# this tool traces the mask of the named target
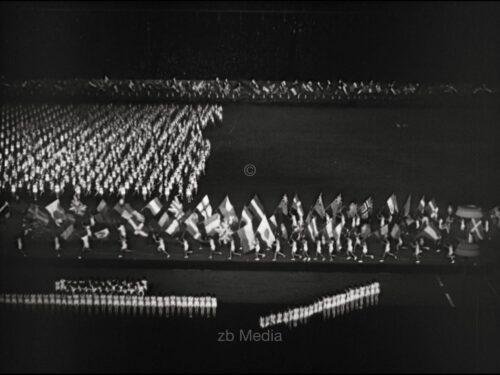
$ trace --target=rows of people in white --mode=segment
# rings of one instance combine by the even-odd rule
[[[23,306],[29,309],[41,309],[53,311],[81,311],[113,314],[154,315],[166,317],[180,316],[191,317],[215,317],[217,309],[217,297],[207,296],[137,296],[102,294],[73,294],[50,293],[48,294],[0,294],[0,305]]]
[[[0,113],[0,161],[1,189],[10,191],[15,194],[24,192],[35,197],[47,193],[59,195],[69,188],[85,195],[117,195],[136,194],[146,199],[154,194],[167,199],[173,194],[188,198],[196,193],[199,179],[205,169],[205,165],[210,153],[210,143],[203,135],[203,130],[210,124],[222,120],[222,107],[214,105],[180,105],[166,104],[144,105],[2,105]]]
[[[260,317],[258,325],[262,328],[266,328],[277,325],[283,324],[295,327],[300,323],[304,324],[314,315],[322,314],[324,319],[328,319],[343,315],[352,311],[361,309],[367,306],[372,306],[378,303],[380,292],[380,285],[377,281],[367,285],[355,288],[349,288],[343,293],[331,296],[326,296],[310,305],[291,308],[281,312],[271,314],[267,316]]]

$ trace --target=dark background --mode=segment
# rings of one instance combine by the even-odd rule
[[[0,74],[8,78],[101,78],[105,75],[111,78],[177,78],[204,79],[217,77],[235,79],[248,78],[273,79],[330,79],[359,80],[473,83],[499,83],[500,47],[500,4],[484,2],[409,2],[401,4],[385,2],[187,2],[142,3],[36,2],[1,4]]]

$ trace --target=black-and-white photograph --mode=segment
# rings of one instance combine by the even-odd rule
[[[500,367],[500,2],[231,1],[113,2],[13,1],[0,4],[0,372],[22,373],[280,373],[284,372],[335,373],[496,373]]]

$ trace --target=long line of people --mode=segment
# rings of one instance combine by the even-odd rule
[[[94,314],[135,315],[157,316],[166,318],[171,317],[188,317],[215,318],[217,311],[217,298],[209,295],[197,296],[140,296],[136,295],[89,293],[82,294],[52,293],[27,294],[21,293],[0,293],[0,306],[8,308],[15,308],[29,310],[41,310],[51,312],[72,312]]]
[[[5,83],[1,86],[7,94],[21,96],[35,96],[39,93],[56,96],[85,96],[93,98],[162,98],[172,100],[181,100],[198,101],[202,100],[221,101],[241,101],[316,102],[343,103],[347,101],[370,102],[398,98],[418,98],[441,95],[448,96],[462,96],[499,93],[497,89],[491,89],[486,84],[476,85],[454,85],[447,83],[432,85],[425,85],[417,83],[405,83],[368,81],[350,82],[342,80],[308,81],[230,80],[226,79],[202,80],[167,79],[163,80],[112,80],[106,79],[54,81],[42,81],[36,80]]]
[[[348,288],[342,293],[323,297],[309,305],[286,309],[277,313],[272,313],[266,316],[259,317],[259,325],[261,329],[283,324],[289,327],[297,327],[298,324],[306,324],[314,315],[322,315],[323,320],[332,319],[360,309],[378,304],[381,290],[379,282],[375,282],[358,287]]]
[[[103,280],[99,279],[60,279],[55,282],[55,289],[56,293],[75,294],[107,294],[126,295],[145,296],[148,291],[148,284],[147,279],[143,278],[139,280],[126,279],[128,280],[112,279]]]
[[[1,105],[0,124],[0,161],[1,189],[16,194],[26,194],[35,198],[44,193],[61,194],[66,190],[73,190],[79,194],[104,196],[135,194],[145,199],[153,194],[168,198],[173,194],[189,197],[196,193],[200,176],[204,173],[206,162],[210,155],[210,141],[203,136],[203,131],[208,125],[222,120],[222,107],[209,105],[63,105],[7,105]]]

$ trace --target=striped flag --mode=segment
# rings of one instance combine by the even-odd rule
[[[276,221],[276,216],[273,214],[269,219],[269,223],[273,232],[273,233],[277,230],[278,226],[277,219]]]
[[[242,210],[241,218],[240,222],[245,224],[252,223],[253,217],[252,213],[250,211],[247,206],[244,206]]]
[[[168,219],[165,224],[165,232],[171,236],[172,236],[174,235],[180,231],[180,225],[179,221],[175,218],[168,218]]]
[[[389,209],[390,214],[392,215],[395,213],[399,212],[397,200],[396,196],[394,193],[388,198],[387,203],[387,205]]]
[[[217,231],[221,224],[220,215],[221,214],[216,213],[204,221],[204,224],[207,235],[210,236],[217,233]]]
[[[208,195],[205,195],[200,202],[196,207],[196,210],[201,214],[204,219],[207,219],[212,216],[212,208],[209,200]]]
[[[251,221],[237,231],[238,237],[239,235],[241,245],[245,253],[252,251],[255,247],[255,235],[253,229],[253,227]]]
[[[362,219],[368,219],[368,218],[371,214],[373,210],[373,199],[370,197],[368,197],[365,201],[359,208],[359,212]]]
[[[162,209],[163,207],[159,199],[156,197],[147,204],[144,208],[144,209],[148,209],[153,215],[154,216],[158,215],[158,214]]]
[[[167,212],[164,212],[158,221],[158,226],[163,230],[165,227],[169,218],[170,218]]]
[[[257,229],[257,233],[259,233],[262,240],[266,243],[268,247],[271,247],[275,240],[275,237],[273,233],[267,218],[264,217],[260,223]]]
[[[254,217],[258,217],[260,220],[264,220],[266,217],[264,212],[264,208],[257,195],[255,195],[251,201],[249,207],[249,208],[254,215]]]
[[[431,217],[437,218],[437,214],[439,209],[434,199],[432,199],[428,202],[427,207],[428,211]]]
[[[47,226],[48,225],[50,221],[50,217],[47,213],[43,212],[39,206],[34,204],[31,204],[28,209],[26,215],[28,219],[33,220],[40,223],[45,226]]]

